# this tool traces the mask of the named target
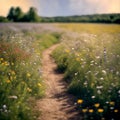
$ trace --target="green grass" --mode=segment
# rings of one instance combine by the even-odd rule
[[[69,85],[68,92],[75,95],[77,97],[78,101],[76,101],[80,111],[83,112],[84,118],[84,119],[88,119],[101,120],[102,118],[109,119],[115,119],[119,118],[120,110],[120,66],[120,41],[119,37],[120,27],[119,25],[94,24],[60,24],[59,26],[65,29],[66,29],[67,32],[71,31],[79,33],[79,35],[75,38],[69,35],[65,36],[64,35],[64,40],[60,47],[56,49],[53,53],[53,57],[54,57],[58,66],[59,71],[60,71],[64,72],[65,76],[65,80],[67,81]],[[81,103],[77,102],[80,100],[84,101]],[[97,106],[94,104],[99,104],[99,107],[95,107]]]
[[[36,35],[36,40],[37,38],[36,42],[38,42],[39,47],[40,51],[42,51],[47,48],[53,45],[54,44],[58,43],[60,38],[60,34],[55,32],[53,33],[44,33],[40,35]]]
[[[1,31],[0,46],[0,120],[32,120],[37,119],[39,113],[35,110],[35,100],[38,98],[42,98],[44,95],[45,88],[43,82],[41,65],[42,53],[45,49],[58,42],[59,40],[60,34],[56,33],[40,33],[42,34],[32,32],[28,30],[28,31],[24,32],[24,31],[19,32],[15,32],[11,30],[7,29],[5,29]]]

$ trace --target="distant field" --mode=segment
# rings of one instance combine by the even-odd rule
[[[107,119],[115,119],[115,120],[120,117],[120,62],[120,25],[116,25],[112,24],[113,25],[105,24],[58,24],[58,26],[66,31],[67,35],[63,37],[63,41],[59,47],[53,52],[53,55],[58,65],[58,70],[65,73],[65,78],[69,85],[68,91],[76,96],[77,96],[78,100],[77,103],[79,108],[81,112],[83,112],[85,119],[92,119],[96,120]]]
[[[68,29],[68,30],[76,32],[82,32],[80,33],[85,32],[97,34],[110,33],[118,33],[119,35],[120,31],[120,25],[112,24],[97,24],[83,23],[75,23],[77,24],[73,23],[74,24],[70,23],[71,24],[67,23],[69,24],[58,24],[58,26],[60,26],[62,28]]]

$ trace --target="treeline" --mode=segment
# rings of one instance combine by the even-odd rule
[[[0,16],[0,22],[40,22],[40,17],[38,16],[36,8],[32,7],[30,8],[28,12],[24,13],[20,7],[15,7],[17,8],[11,7],[8,13],[7,17]]]
[[[115,23],[120,24],[120,13],[116,14],[101,14],[87,15],[75,16],[57,17],[40,17],[37,12],[36,8],[32,7],[27,11],[29,12],[24,13],[20,7],[15,7],[17,8],[11,7],[8,13],[7,17],[0,16],[0,22],[63,22],[67,23],[72,22],[78,23],[76,22],[92,23]]]
[[[120,21],[120,14],[97,14],[93,15],[89,15],[75,16],[60,17],[44,17],[40,20],[43,22],[65,22],[70,23],[68,22],[73,22],[77,23],[77,22],[92,23],[118,23],[119,25]]]

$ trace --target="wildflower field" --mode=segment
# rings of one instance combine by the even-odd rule
[[[55,59],[56,62],[58,66],[58,71],[63,72],[64,72],[64,76],[69,85],[68,88],[68,92],[73,94],[77,97],[76,103],[81,114],[82,112],[85,120],[118,120],[120,117],[120,25],[98,24],[57,24],[59,25],[56,25],[65,30],[67,34],[62,37],[62,42],[60,46],[54,50],[52,55]]]
[[[39,26],[40,31],[33,27],[29,29],[30,25],[27,25],[25,30],[24,25],[18,25],[16,24],[15,26],[8,23],[8,25],[3,26],[5,25],[0,24],[0,120],[36,120],[38,115],[36,111],[34,110],[35,104],[35,99],[40,98],[44,96],[44,86],[42,76],[41,62],[42,52],[45,49],[58,42],[59,34],[52,32],[46,32],[40,27]]]
[[[120,25],[108,24],[51,24],[51,26],[47,24],[46,25],[34,24],[19,24],[10,23],[6,24],[0,24],[0,120],[37,120],[39,114],[35,107],[35,103],[37,99],[41,99],[45,94],[45,82],[42,77],[42,52],[47,48],[60,41],[59,46],[53,51],[52,55],[56,62],[58,66],[58,71],[64,73],[64,78],[68,85],[68,92],[76,96],[76,100],[75,105],[77,106],[78,110],[83,116],[83,120],[118,120],[120,117]],[[61,29],[56,32],[54,32],[58,29],[54,29],[53,25]],[[59,32],[62,31],[62,34]]]

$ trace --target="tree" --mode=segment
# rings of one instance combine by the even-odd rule
[[[21,8],[19,7],[18,6],[15,10],[14,21],[17,22],[21,21],[23,17],[24,14],[23,13]]]
[[[15,7],[17,8],[11,7],[8,14],[7,18],[11,21],[17,22],[21,21],[24,14],[23,13],[20,7]]]
[[[15,8],[13,7],[11,7],[7,16],[8,20],[13,21],[14,21],[15,13]]]
[[[26,19],[30,22],[39,22],[40,21],[40,17],[38,16],[36,8],[32,7],[31,7],[25,17],[26,17]]]

